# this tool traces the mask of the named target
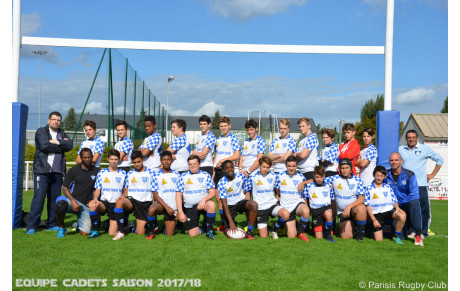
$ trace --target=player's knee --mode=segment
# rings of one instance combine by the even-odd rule
[[[206,209],[206,212],[213,213],[215,212],[216,205],[215,205],[214,201],[210,200],[208,200],[205,205]]]
[[[61,215],[66,213],[68,209],[69,205],[66,198],[63,196],[59,196],[56,200],[56,208],[55,212],[57,215]]]
[[[256,201],[251,200],[247,202],[247,206],[246,206],[248,210],[253,211],[257,211],[258,207],[258,205]]]
[[[331,220],[332,218],[332,211],[330,210],[328,210],[324,212],[324,216],[326,219],[327,220]]]
[[[285,209],[281,209],[279,212],[280,215],[279,215],[284,221],[288,221],[290,216],[289,212]]]

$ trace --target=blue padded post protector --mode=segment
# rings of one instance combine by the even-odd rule
[[[21,228],[22,214],[23,189],[24,169],[25,152],[26,138],[26,130],[28,115],[28,106],[22,103],[14,102],[12,104],[12,229]]]
[[[389,111],[377,111],[377,147],[378,151],[377,164],[383,166],[387,169],[391,168],[390,167],[389,160],[389,155],[393,152],[397,152],[399,144],[399,135],[400,111],[387,110]]]

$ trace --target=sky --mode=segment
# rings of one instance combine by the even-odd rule
[[[181,42],[307,45],[385,46],[386,0],[263,0],[125,1],[56,1],[22,0],[22,35],[29,36],[88,39]],[[170,75],[176,76],[169,88],[169,107],[171,115],[213,115],[217,109],[224,116],[247,116],[248,111],[264,111],[265,115],[276,114],[278,118],[308,116],[324,126],[338,126],[338,120],[355,121],[360,120],[360,109],[366,101],[384,93],[384,55],[238,53],[217,52],[118,50],[118,69],[122,69],[122,56],[128,58],[130,66],[162,104],[166,104],[167,80]],[[392,109],[400,111],[402,121],[406,122],[411,113],[439,113],[448,94],[448,0],[395,0],[394,27]],[[41,60],[42,78],[41,123],[46,123],[47,112],[58,110],[65,114],[70,105],[81,111],[102,53],[102,49],[76,49],[49,47]],[[38,77],[39,57],[31,52],[37,47],[23,46],[21,50],[20,96],[26,104],[35,102],[30,113],[37,112],[37,93],[40,83]],[[89,111],[105,113],[107,106],[103,97],[89,100]],[[98,81],[94,89],[104,91],[107,82]],[[121,112],[121,99],[117,97],[117,113]]]

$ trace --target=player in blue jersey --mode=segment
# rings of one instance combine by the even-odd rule
[[[180,178],[180,175],[177,171],[171,170],[172,158],[172,154],[168,150],[161,153],[160,159],[162,167],[160,170],[154,173],[153,182],[153,195],[155,202],[149,208],[147,219],[147,226],[146,224],[147,232],[146,239],[153,239],[155,235],[156,221],[156,215],[163,215],[165,224],[165,234],[171,236],[175,234],[177,205],[176,204],[176,192],[177,184]]]
[[[154,171],[158,170],[160,167],[160,155],[162,150],[161,143],[161,137],[157,130],[157,126],[156,121],[154,116],[149,115],[145,117],[144,122],[144,129],[148,136],[144,140],[138,150],[142,153],[144,160],[143,164],[148,168]]]
[[[213,176],[213,156],[215,148],[216,143],[216,139],[214,135],[210,130],[211,126],[211,119],[206,115],[202,115],[199,119],[199,124],[201,132],[201,135],[199,139],[196,144],[196,146],[192,154],[199,156],[201,161],[200,165],[200,169],[204,171]]]
[[[374,132],[372,128],[365,128],[363,131],[362,136],[365,147],[361,150],[360,155],[358,159],[355,164],[360,169],[359,176],[363,182],[363,185],[366,187],[372,184],[372,182],[374,179],[373,172],[377,162],[377,151],[376,147],[372,143],[372,141],[374,136]]]
[[[125,181],[125,187],[123,193],[116,201],[115,209],[114,209],[118,230],[113,240],[119,240],[125,236],[123,226],[125,218],[124,213],[133,211],[136,218],[136,228],[135,233],[141,235],[145,233],[145,226],[147,222],[148,210],[153,201],[153,196],[152,192],[153,188],[153,178],[154,172],[143,165],[143,154],[139,151],[134,151],[131,156],[134,169],[127,173]]]
[[[269,217],[279,217],[282,224],[283,223],[289,220],[289,211],[281,207],[279,203],[279,196],[275,197],[274,189],[277,176],[274,173],[270,172],[270,167],[272,166],[272,162],[268,157],[264,156],[259,159],[259,171],[250,176],[244,187],[244,191],[248,196],[252,194],[252,198],[258,205],[257,222],[260,238],[265,238],[269,235],[268,225]],[[279,239],[275,229],[274,231],[270,231],[270,236],[274,239]],[[280,224],[276,224],[281,228]]]
[[[265,141],[258,135],[258,124],[255,120],[251,119],[245,122],[245,127],[246,131],[249,138],[243,142],[241,153],[238,166],[239,166],[240,173],[248,177],[259,167],[258,160],[263,156],[264,156],[266,145]]]
[[[167,150],[173,154],[173,161],[171,165],[171,169],[177,171],[181,174],[188,170],[188,165],[187,160],[190,155],[191,147],[189,142],[185,133],[186,129],[186,124],[185,120],[181,119],[176,119],[171,122],[171,130],[172,134],[176,137],[172,143]]]
[[[320,165],[315,167],[314,172],[314,182],[308,184],[304,189],[304,195],[308,200],[311,211],[313,229],[315,233],[315,237],[318,239],[323,239],[323,223],[325,226],[326,240],[333,242],[335,242],[331,235],[333,226],[333,216],[331,203],[334,199],[334,193],[331,184],[324,182],[325,174],[325,170],[323,166]]]
[[[114,149],[120,152],[120,159],[118,167],[123,170],[127,173],[131,170],[131,155],[133,151],[134,147],[133,143],[131,139],[127,137],[128,129],[128,124],[123,120],[119,120],[116,124],[116,129],[118,137],[119,135],[120,140],[115,144]]]
[[[126,172],[118,167],[118,165],[120,158],[120,153],[114,149],[108,151],[108,157],[109,167],[98,172],[96,179],[95,190],[93,196],[93,200],[88,203],[91,222],[91,233],[89,238],[94,238],[99,236],[98,228],[99,226],[99,222],[98,213],[103,216],[106,212],[110,222],[108,233],[109,235],[114,236],[117,230],[117,224],[114,213],[115,202],[122,193],[125,183]]]
[[[365,190],[361,179],[352,174],[352,163],[350,159],[346,158],[339,161],[340,171],[340,175],[337,175],[326,178],[324,181],[332,184],[334,192],[334,197],[336,202],[339,221],[340,235],[343,239],[353,239],[352,222],[356,222],[358,232],[357,233],[357,241],[364,241],[364,236],[367,218],[366,209],[364,205],[365,197]]]
[[[306,136],[299,143],[294,156],[298,161],[298,168],[299,172],[303,174],[306,179],[307,183],[311,183],[313,180],[313,175],[314,167],[319,164],[318,159],[318,149],[319,145],[318,140],[315,134],[311,130],[311,126],[309,118],[303,117],[298,120],[298,123],[301,133]]]
[[[280,205],[289,212],[289,217],[286,221],[287,235],[290,238],[298,237],[300,239],[304,241],[309,241],[304,232],[310,220],[310,211],[305,202],[306,198],[303,194],[303,187],[301,191],[298,186],[303,184],[307,181],[304,176],[296,171],[298,163],[296,157],[291,156],[286,159],[286,166],[287,170],[278,174],[275,181],[275,192],[280,198]],[[296,216],[300,216],[299,226],[296,230]]]
[[[177,184],[176,193],[176,204],[178,209],[177,216],[178,220],[183,223],[187,222],[189,236],[192,237],[197,236],[205,232],[207,238],[213,240],[215,239],[212,232],[216,215],[215,210],[215,204],[212,200],[215,196],[215,189],[211,176],[207,173],[200,170],[200,158],[195,155],[191,155],[187,158],[189,170],[181,175]],[[207,229],[200,230],[199,225],[199,221],[200,215],[205,215],[205,228]]]
[[[292,155],[295,151],[296,146],[296,142],[294,138],[289,134],[290,128],[290,123],[288,119],[279,119],[279,127],[280,137],[276,138],[271,144],[269,150],[268,157],[272,160],[273,164],[273,169],[274,173],[278,173],[282,172],[286,170],[285,162],[287,158]]]
[[[229,160],[225,160],[222,164],[225,174],[225,176],[219,181],[218,186],[219,195],[222,202],[225,216],[224,221],[225,230],[229,229],[233,230],[237,228],[234,220],[238,213],[245,213],[248,221],[248,226],[247,237],[250,239],[254,239],[253,231],[255,222],[257,215],[258,204],[254,201],[245,199],[244,189],[244,185],[248,180],[243,174],[239,173],[235,174],[233,162]]]
[[[105,146],[103,141],[97,136],[96,131],[96,122],[89,120],[85,120],[84,125],[85,134],[87,137],[87,139],[81,143],[76,159],[76,163],[79,164],[82,162],[80,155],[82,148],[90,148],[93,154],[93,158],[92,163],[97,167],[99,167],[100,162],[103,155]]]
[[[393,220],[397,220],[394,239],[395,243],[399,244],[403,244],[402,239],[402,232],[406,219],[406,215],[404,211],[399,208],[398,201],[391,187],[383,182],[386,177],[387,173],[386,169],[382,166],[376,166],[373,172],[374,179],[373,183],[366,188],[365,195],[365,200],[364,204],[367,210],[368,218],[373,224],[374,237],[376,241],[383,241],[383,235],[382,226],[385,219]]]

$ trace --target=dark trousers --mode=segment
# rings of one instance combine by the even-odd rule
[[[410,200],[409,202],[403,205],[400,205],[400,207],[406,214],[406,222],[403,231],[405,234],[407,230],[408,233],[416,232],[416,230],[421,230],[422,226],[422,222],[420,204],[419,200]]]
[[[50,228],[58,226],[57,223],[55,211],[56,207],[56,201],[57,197],[61,195],[62,179],[62,173],[36,174],[34,173],[34,196],[31,203],[30,212],[30,218],[29,222],[27,226],[27,230],[37,228],[39,224],[44,205],[45,196],[47,199],[48,225],[49,229]]]
[[[431,218],[431,214],[430,203],[429,199],[427,186],[419,186],[419,198],[421,211],[422,221],[421,234],[427,236],[428,232],[429,225]]]

